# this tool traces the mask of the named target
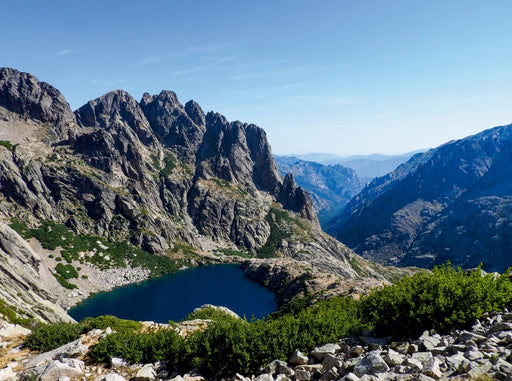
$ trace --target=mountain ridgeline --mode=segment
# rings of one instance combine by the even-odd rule
[[[465,268],[475,267],[482,263],[486,271],[505,271],[512,263],[511,239],[512,234],[512,125],[493,128],[466,138],[448,143],[424,153],[416,155],[388,175],[376,179],[349,203],[339,217],[333,222],[332,229],[338,232],[337,237],[366,258],[383,263],[405,266],[412,265],[430,268],[434,265],[450,261],[455,265]]]
[[[288,173],[292,174],[297,183],[310,194],[312,201],[320,222],[323,228],[333,217],[338,215],[343,209],[346,204],[363,188],[365,184],[364,180],[360,178],[354,170],[338,164],[330,165],[325,165],[310,161],[301,160],[295,157],[283,156],[276,156],[276,162],[280,173],[284,175]]]
[[[18,233],[25,232],[29,238],[38,229],[39,238],[49,239],[51,231],[63,233],[45,245],[54,248],[61,246],[69,264],[80,266],[88,258],[103,262],[103,267],[140,263],[141,255],[130,249],[114,249],[113,242],[125,242],[157,256],[166,256],[193,265],[198,258],[239,255],[264,258],[285,257],[297,261],[302,272],[313,269],[351,279],[366,277],[383,278],[381,268],[364,260],[340,242],[322,232],[311,199],[306,191],[297,186],[292,175],[280,176],[264,130],[252,124],[227,121],[224,116],[213,112],[205,113],[194,100],[182,105],[172,91],[163,91],[157,95],[144,94],[140,103],[123,90],[116,90],[88,102],[73,113],[59,91],[30,74],[3,67],[0,71],[0,217],[0,230],[5,231],[7,238],[0,242],[0,254],[17,258],[22,263],[29,263],[43,281],[34,286],[44,298],[60,287],[52,276],[57,271],[68,271],[48,256],[50,263],[44,263],[31,248],[19,253],[13,248],[21,238],[6,224],[15,224]],[[0,279],[14,279],[14,285],[0,294],[0,299],[19,305],[21,299],[12,296],[33,274],[24,273],[24,278],[17,278],[16,271],[7,262]],[[265,271],[256,265],[250,267],[258,280],[266,282]],[[65,227],[91,244],[86,247],[69,235]],[[135,276],[137,280],[149,276],[143,271]],[[122,257],[129,250],[132,259]],[[35,299],[24,298],[29,306]]]

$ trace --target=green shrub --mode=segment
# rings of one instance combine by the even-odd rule
[[[77,339],[83,331],[79,324],[69,323],[57,323],[55,324],[47,324],[41,325],[33,329],[31,334],[26,339],[25,344],[28,348],[42,352],[44,352],[52,350]]]
[[[0,146],[4,146],[5,147],[10,151],[12,152],[13,150],[13,146],[11,142],[9,141],[4,140],[0,140]]]
[[[113,331],[120,332],[132,331],[131,332],[139,331],[142,327],[141,323],[136,321],[121,319],[111,315],[104,315],[99,317],[91,318],[91,317],[83,319],[80,323],[82,326],[84,331],[88,331],[92,329],[105,329],[109,326]]]
[[[77,287],[76,285],[70,282],[64,278],[64,277],[57,273],[54,273],[53,275],[62,286],[68,289],[76,289]]]
[[[405,277],[391,285],[372,292],[362,300],[361,308],[363,314],[379,335],[389,335],[397,338],[416,337],[425,330],[433,328],[439,332],[446,332],[453,328],[461,328],[469,326],[484,312],[502,309],[512,301],[512,283],[508,275],[502,275],[495,279],[492,274],[482,276],[479,269],[470,273],[464,273],[461,269],[453,270],[449,264],[433,268],[432,273],[423,271],[413,276]]]
[[[184,321],[189,320],[199,319],[208,320],[238,320],[238,319],[216,308],[209,307],[207,308],[202,308],[189,314],[185,317]]]
[[[55,268],[55,269],[60,276],[66,280],[73,278],[78,278],[78,273],[75,269],[71,264],[67,264],[65,265],[61,263],[58,263]]]
[[[179,334],[173,329],[167,329],[154,332],[143,333],[126,331],[124,332],[117,332],[109,335],[98,343],[90,352],[91,358],[96,361],[103,362],[107,361],[110,357],[120,357],[131,363],[149,363],[163,360],[167,360],[172,364],[178,363],[183,349],[183,340]]]
[[[93,329],[105,329],[109,327],[118,332],[134,332],[141,329],[141,323],[122,319],[108,315],[92,318],[87,318],[78,323],[64,323],[42,324],[33,329],[31,334],[26,339],[25,344],[28,348],[44,352],[49,351],[75,340],[79,338],[81,334],[85,333]]]
[[[212,377],[232,377],[236,372],[244,374],[256,373],[262,365],[276,359],[286,360],[291,353],[297,349],[308,352],[317,345],[335,341],[344,336],[358,332],[362,327],[356,306],[356,301],[341,297],[321,302],[294,315],[290,314],[250,322],[229,317],[214,320],[204,332],[195,332],[185,343],[185,351],[183,357],[183,369],[198,367],[203,374]]]

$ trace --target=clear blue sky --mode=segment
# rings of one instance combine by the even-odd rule
[[[3,0],[0,4],[0,65],[27,71],[59,88],[73,109],[111,90],[122,88],[139,100],[145,91],[156,95],[163,89],[174,90],[182,103],[194,98],[206,111],[214,110],[233,120],[255,123],[266,130],[275,154],[322,152],[344,155],[378,153],[394,154],[437,145],[495,126],[512,122],[512,1],[318,0],[253,1],[235,0],[172,1],[92,0]]]

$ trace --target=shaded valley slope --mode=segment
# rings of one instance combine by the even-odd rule
[[[424,153],[416,155],[388,175],[376,179],[349,203],[344,211],[333,223],[333,229],[338,230],[337,237],[363,256],[378,262],[403,266],[412,265],[429,268],[450,260],[454,265],[471,268],[482,262],[486,271],[505,271],[512,263],[511,239],[512,234],[512,125],[490,129],[464,139],[453,141]]]

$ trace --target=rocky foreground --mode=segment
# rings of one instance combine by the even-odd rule
[[[379,338],[369,335],[345,338],[336,343],[327,344],[317,347],[308,356],[298,351],[292,354],[287,362],[276,360],[269,364],[257,375],[235,375],[231,380],[242,381],[274,381],[343,380],[347,381],[374,380],[512,380],[512,312],[484,314],[469,330],[453,330],[448,336],[426,331],[416,340],[393,342],[388,338]],[[92,364],[87,358],[88,350],[104,337],[112,332],[109,328],[105,330],[93,330],[75,341],[50,352],[40,354],[31,352],[22,346],[23,340],[30,330],[1,321],[0,329],[0,381],[36,380],[47,381],[53,380],[68,381],[76,380],[95,381],[154,381],[158,380],[189,381],[207,380],[195,369],[185,373],[180,373],[166,367],[166,363],[128,365],[123,359],[112,358],[109,364]],[[205,321],[183,322],[180,328],[183,335],[190,329],[204,328]],[[154,329],[163,326],[145,323]]]

